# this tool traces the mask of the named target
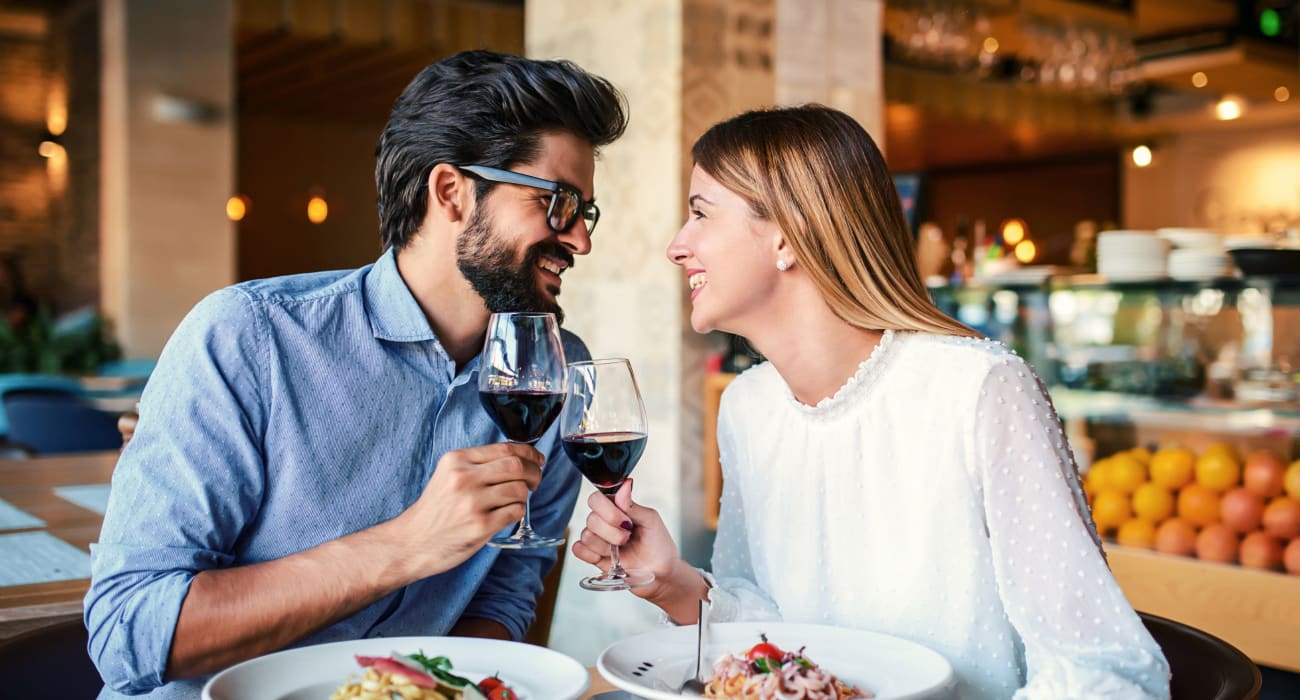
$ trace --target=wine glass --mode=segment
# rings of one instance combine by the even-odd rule
[[[647,421],[643,403],[632,368],[626,359],[616,358],[571,363],[568,367],[567,396],[561,416],[561,433],[564,451],[579,471],[604,494],[611,499],[637,463],[645,447],[647,436]],[[645,585],[655,580],[652,573],[637,569],[624,569],[620,562],[618,545],[611,545],[611,565],[601,575],[582,579],[579,584],[584,588],[597,591],[619,591]]]
[[[564,401],[565,360],[557,322],[553,313],[493,313],[489,322],[478,377],[480,399],[486,411],[510,442],[532,444],[539,440],[556,420]],[[502,549],[528,549],[560,546],[564,539],[536,534],[530,524],[530,507],[526,500],[524,514],[514,535],[492,539],[488,544]]]

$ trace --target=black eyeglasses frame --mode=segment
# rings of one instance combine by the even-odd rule
[[[589,235],[594,231],[600,215],[600,210],[594,201],[584,200],[578,189],[566,183],[549,180],[505,169],[482,165],[454,165],[457,169],[483,181],[528,187],[550,192],[551,196],[547,211],[547,225],[554,233],[566,233],[575,223],[580,215],[586,220],[587,231]],[[578,204],[563,222],[557,225],[557,207],[561,193],[569,196]]]

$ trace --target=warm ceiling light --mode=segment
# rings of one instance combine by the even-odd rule
[[[1285,86],[1278,86],[1274,92],[1274,97],[1277,102],[1285,102],[1289,100],[1290,96],[1289,89]]]
[[[307,209],[307,216],[310,222],[314,224],[319,224],[325,221],[328,215],[328,206],[326,201],[323,197],[317,196],[312,196],[308,202]]]
[[[982,45],[984,52],[991,54],[997,53],[1000,47],[998,40],[994,37],[990,36],[984,39]]]
[[[1014,246],[1023,241],[1025,237],[1025,227],[1024,222],[1018,219],[1009,219],[1002,224],[1002,238],[1006,245],[1010,246]]]
[[[1226,95],[1215,105],[1215,112],[1217,119],[1225,121],[1234,120],[1242,116],[1244,109],[1244,101],[1239,97]]]
[[[1014,247],[1014,254],[1017,260],[1023,264],[1027,264],[1033,261],[1036,255],[1036,246],[1031,240],[1023,240]]]
[[[237,222],[242,220],[245,216],[247,212],[247,203],[244,197],[240,195],[231,196],[227,201],[226,206],[226,214],[229,220]]]
[[[1153,153],[1151,148],[1144,144],[1134,147],[1131,153],[1131,159],[1135,166],[1142,168],[1149,166],[1152,162],[1153,158]]]
[[[1203,72],[1199,71],[1192,74],[1191,81],[1194,87],[1199,88],[1204,88],[1208,83],[1208,76]]]

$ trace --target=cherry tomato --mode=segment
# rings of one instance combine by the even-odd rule
[[[494,690],[504,685],[503,681],[498,676],[491,676],[484,679],[478,683],[478,687],[485,695],[489,694]]]
[[[488,694],[488,700],[517,700],[519,696],[508,686],[502,684],[492,689]]]
[[[756,661],[761,658],[765,658],[779,661],[783,658],[784,653],[780,648],[773,644],[766,641],[765,635],[762,642],[753,646],[746,654],[746,658],[751,661]]]

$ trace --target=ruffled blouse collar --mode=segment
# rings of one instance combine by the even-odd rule
[[[831,396],[823,399],[813,406],[800,402],[795,396],[787,384],[782,380],[783,392],[788,403],[801,412],[813,416],[828,416],[840,407],[851,404],[857,396],[866,391],[875,383],[875,379],[883,372],[890,348],[894,343],[896,332],[891,329],[885,329],[878,343],[867,358],[862,361],[853,375]]]

